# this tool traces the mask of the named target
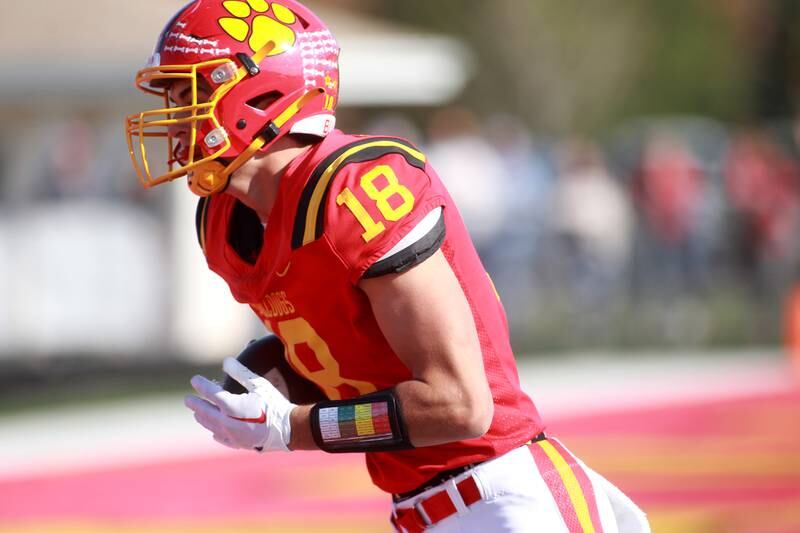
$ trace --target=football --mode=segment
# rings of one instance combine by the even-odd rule
[[[245,349],[236,356],[238,361],[255,373],[264,377],[292,402],[298,404],[312,404],[327,399],[318,387],[312,382],[301,376],[291,368],[286,360],[284,346],[278,337],[274,335],[269,335],[259,339],[251,341]],[[225,390],[237,394],[243,394],[247,392],[243,386],[226,374],[223,386]]]

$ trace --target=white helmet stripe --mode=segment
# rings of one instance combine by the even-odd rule
[[[160,55],[166,39],[170,31],[177,20],[186,10],[194,4],[198,0],[192,0],[182,7],[167,23],[161,32],[152,56],[148,62],[148,66],[160,66]]]

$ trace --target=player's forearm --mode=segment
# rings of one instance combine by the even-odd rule
[[[419,447],[441,444],[480,437],[489,429],[493,415],[493,401],[487,387],[476,390],[466,390],[457,386],[453,382],[429,383],[419,380],[409,380],[396,385],[395,390],[403,410],[410,439],[414,446]]]
[[[411,443],[416,447],[429,446],[479,437],[487,431],[492,419],[493,405],[488,389],[479,392],[459,390],[451,384],[433,385],[417,380],[410,380],[398,384],[394,389]],[[289,447],[293,450],[307,450],[318,449],[312,434],[311,425],[312,405],[303,405],[295,408],[291,414],[292,431]]]

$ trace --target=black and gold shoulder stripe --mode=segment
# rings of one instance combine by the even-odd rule
[[[387,137],[370,137],[346,145],[337,150],[319,164],[312,174],[302,193],[296,214],[292,237],[292,248],[297,249],[321,237],[324,227],[325,206],[329,188],[337,173],[349,163],[359,163],[374,160],[388,154],[400,154],[411,165],[420,169],[424,169],[426,161],[425,155],[420,152],[412,145],[399,139]]]
[[[201,197],[198,202],[197,206],[195,219],[198,242],[204,253],[205,253],[205,233],[206,215],[211,198],[209,197]]]

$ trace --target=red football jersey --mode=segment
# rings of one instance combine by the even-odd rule
[[[445,232],[441,248],[466,294],[476,325],[488,381],[495,401],[494,417],[488,432],[478,439],[401,451],[368,453],[366,459],[374,483],[386,492],[403,493],[418,487],[440,471],[491,458],[519,446],[543,430],[542,422],[530,398],[521,390],[504,310],[476,253],[456,207],[423,154],[406,142],[396,138],[349,136],[336,131],[292,162],[282,178],[268,224],[263,229],[255,213],[226,193],[201,200],[198,210],[198,233],[210,268],[226,280],[236,300],[250,305],[270,330],[284,341],[288,361],[297,372],[317,384],[330,399],[347,399],[393,386],[413,376],[393,351],[376,323],[369,301],[356,283],[431,210],[442,206]]]

